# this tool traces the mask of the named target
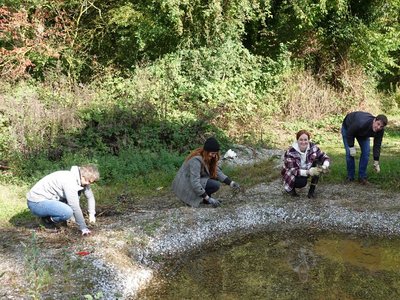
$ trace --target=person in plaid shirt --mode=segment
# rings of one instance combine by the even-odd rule
[[[330,161],[328,156],[316,145],[310,141],[311,136],[309,132],[305,130],[300,130],[296,135],[296,140],[289,149],[285,152],[283,166],[281,173],[284,184],[284,188],[286,192],[295,197],[299,196],[295,189],[305,187],[307,184],[308,178],[311,177],[311,182],[308,194],[308,198],[315,198],[315,188],[318,182],[320,173],[324,173],[328,171]]]

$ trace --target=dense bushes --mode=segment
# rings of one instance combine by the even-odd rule
[[[86,1],[35,1],[10,1],[0,9],[0,98],[0,164],[14,164],[15,172],[25,176],[37,165],[43,170],[56,166],[60,167],[76,161],[96,160],[109,155],[116,165],[123,164],[121,158],[127,159],[126,153],[147,153],[150,157],[167,149],[179,157],[203,142],[208,135],[216,135],[226,146],[234,142],[280,146],[286,142],[285,133],[295,127],[281,124],[286,121],[301,122],[302,126],[324,128],[321,123],[340,119],[340,115],[351,109],[379,110],[378,98],[382,98],[376,91],[378,80],[392,81],[398,71],[399,31],[395,22],[400,6],[398,0],[382,2],[371,1],[361,7],[359,1],[264,1],[251,0],[241,1],[177,1],[173,0],[92,2]],[[392,96],[384,98],[383,107],[388,111],[398,106],[397,84],[391,84]],[[144,159],[138,159],[136,163],[146,165]],[[129,168],[140,175],[140,168]],[[112,179],[114,172],[105,171]]]
[[[328,85],[315,79],[308,73],[294,72],[287,55],[283,55],[276,60],[266,59],[253,55],[246,49],[233,42],[228,42],[218,47],[206,47],[193,50],[184,50],[165,56],[153,64],[137,67],[134,75],[128,78],[108,76],[97,79],[90,84],[71,85],[62,80],[62,76],[51,83],[34,82],[2,86],[3,98],[1,136],[3,140],[2,160],[12,161],[23,174],[28,175],[36,160],[45,170],[49,167],[45,160],[58,164],[63,162],[86,161],[109,155],[119,157],[125,152],[156,153],[166,150],[183,155],[201,144],[207,136],[216,135],[224,145],[234,142],[280,146],[286,128],[276,128],[282,120],[305,120],[312,124],[333,114],[339,114],[356,107],[371,108],[371,87],[359,73],[351,77],[345,93],[339,93]],[[138,159],[138,163],[144,164],[145,159]],[[139,174],[139,169],[129,168]],[[363,84],[357,85],[358,80],[363,80]],[[75,159],[69,159],[73,153]]]
[[[103,77],[86,86],[80,85],[70,86],[64,85],[62,80],[50,84],[37,82],[12,86],[3,86],[4,100],[4,118],[10,121],[7,130],[12,130],[13,146],[17,152],[30,156],[39,152],[48,153],[49,158],[60,155],[64,152],[80,150],[86,153],[109,153],[118,155],[120,150],[129,147],[158,150],[164,148],[184,152],[192,148],[190,144],[202,142],[207,135],[218,134],[222,140],[227,133],[232,138],[253,127],[251,120],[258,118],[265,118],[280,110],[278,100],[271,96],[281,89],[279,84],[281,76],[286,73],[287,63],[285,56],[281,61],[264,60],[251,54],[245,49],[230,41],[220,47],[202,48],[191,51],[187,50],[168,55],[151,65],[136,68],[135,74],[131,78],[113,77]]]
[[[399,0],[362,2],[355,0],[314,1],[310,0],[286,1],[235,0],[229,1],[218,0],[206,1],[194,0],[177,1],[173,0],[137,1],[67,1],[30,0],[26,1],[7,1],[0,9],[0,71],[3,78],[19,79],[29,75],[44,80],[50,70],[58,70],[73,80],[88,81],[108,68],[128,74],[144,61],[153,62],[164,56],[177,53],[181,50],[208,47],[218,47],[230,41],[243,45],[252,52],[265,58],[270,57],[276,60],[282,53],[282,46],[289,51],[291,60],[299,60],[303,66],[317,76],[340,88],[342,77],[354,66],[362,66],[367,73],[384,81],[383,87],[398,80],[400,45],[398,19],[400,4]]]

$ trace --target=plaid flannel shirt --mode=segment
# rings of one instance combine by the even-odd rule
[[[294,188],[296,176],[300,176],[301,160],[300,153],[292,146],[285,152],[284,157],[283,168],[281,172],[285,190],[289,192]],[[329,161],[329,157],[323,152],[321,150],[316,144],[310,143],[307,151],[306,158],[306,170],[310,169],[314,163],[314,162],[322,164],[325,160]]]

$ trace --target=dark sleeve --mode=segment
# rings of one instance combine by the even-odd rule
[[[227,177],[223,180],[223,184],[224,183],[228,185],[231,185],[229,184],[233,181],[228,177]]]
[[[349,147],[354,147],[355,139],[356,136],[359,129],[358,123],[354,122],[347,128],[347,136],[346,134],[347,142]]]
[[[356,112],[347,116],[345,120],[345,124],[347,129],[347,142],[349,147],[354,147],[355,138],[361,136],[373,136],[369,135],[372,130],[372,123],[374,118],[371,114],[362,112]]]
[[[383,130],[379,132],[378,132],[376,136],[374,137],[373,148],[373,156],[374,160],[379,161],[380,155],[380,151],[383,137],[384,133],[384,130]]]

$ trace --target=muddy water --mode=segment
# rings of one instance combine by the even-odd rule
[[[273,233],[255,236],[227,245],[221,245],[215,250],[204,250],[200,253],[190,255],[185,261],[170,265],[166,275],[160,278],[142,294],[139,298],[154,299],[400,299],[400,239],[385,239],[329,233],[309,233],[296,232],[292,233]]]

